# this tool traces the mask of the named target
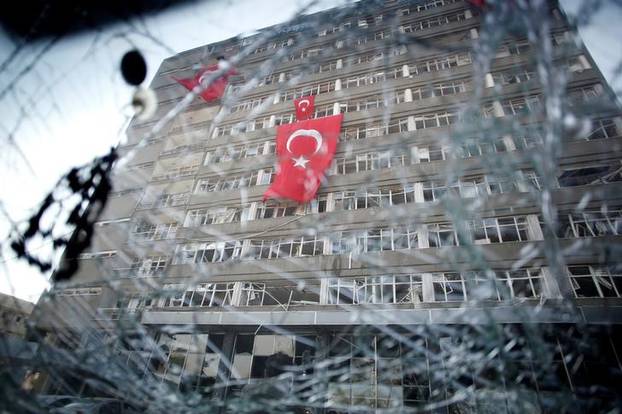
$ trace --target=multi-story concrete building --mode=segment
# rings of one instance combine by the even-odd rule
[[[12,335],[20,337],[24,337],[26,333],[26,323],[34,306],[33,303],[8,295],[0,293],[0,334],[7,335]]]
[[[235,38],[184,52],[165,60],[151,84],[159,99],[159,111],[151,121],[131,123],[128,142],[118,149],[127,159],[115,170],[115,188],[99,221],[90,251],[79,256],[80,272],[40,308],[55,310],[39,317],[62,341],[88,344],[94,329],[142,341],[119,341],[118,350],[145,383],[163,383],[181,391],[195,390],[220,402],[248,398],[290,407],[343,412],[360,407],[369,409],[425,407],[452,412],[495,410],[546,411],[553,405],[590,399],[580,392],[587,377],[614,378],[621,365],[616,357],[595,363],[587,350],[573,354],[571,329],[579,324],[602,355],[619,355],[622,281],[615,254],[622,228],[622,206],[619,194],[622,119],[611,90],[555,2],[529,20],[503,13],[503,7],[482,10],[460,0],[394,1],[319,13],[242,38]],[[335,160],[315,200],[305,205],[261,199],[275,173],[275,127],[294,121],[293,98],[316,95],[316,117],[345,114]],[[238,72],[220,103],[207,103],[197,98],[163,128],[153,128],[188,92],[170,77],[190,77],[200,64],[212,64],[220,54],[231,60]],[[482,20],[487,12],[510,29],[502,39],[495,39]],[[254,380],[287,371],[282,365],[292,365],[293,382],[272,381],[270,390]],[[535,348],[531,328],[550,340],[554,347]],[[498,326],[497,337],[484,340],[479,327]],[[492,352],[474,362],[466,358],[487,350]],[[520,347],[520,364],[508,356]],[[612,323],[610,331],[589,328]]]

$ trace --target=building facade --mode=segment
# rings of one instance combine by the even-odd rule
[[[79,257],[80,270],[67,285],[60,286],[40,304],[42,329],[56,333],[51,344],[88,346],[107,334],[116,339],[113,355],[124,360],[142,382],[182,393],[196,393],[214,404],[252,411],[254,401],[267,411],[334,412],[422,409],[437,412],[549,412],[573,401],[581,407],[619,398],[605,388],[600,395],[583,392],[595,381],[620,377],[622,274],[615,255],[622,230],[621,172],[622,118],[610,88],[556,3],[549,3],[530,37],[529,22],[512,24],[507,10],[475,7],[461,0],[390,1],[308,15],[249,37],[232,39],[184,52],[163,61],[151,85],[159,100],[158,112],[150,122],[132,122],[113,180],[114,190],[98,223],[91,249]],[[261,198],[275,174],[275,127],[294,121],[293,99],[315,94],[315,117],[345,114],[335,159],[315,200],[304,205]],[[199,64],[209,64],[224,55],[238,70],[221,102],[208,103],[196,98],[163,128],[153,128],[188,92],[170,77],[191,77]],[[85,385],[76,380],[60,385],[51,378],[48,393],[85,393]],[[484,19],[490,15],[509,25],[503,39],[495,39]],[[480,328],[489,326],[498,335],[484,340]],[[578,353],[579,344],[599,345]]]

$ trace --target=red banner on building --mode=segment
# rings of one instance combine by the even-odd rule
[[[276,151],[279,163],[275,180],[268,190],[264,193],[264,200],[271,198],[286,198],[302,203],[309,201],[314,198],[324,176],[325,170],[330,166],[335,152],[342,123],[343,114],[301,121],[295,123],[278,126],[276,140]]]
[[[299,121],[305,120],[313,117],[314,111],[314,104],[315,96],[311,95],[311,96],[302,97],[298,99],[294,100],[296,119]]]
[[[201,69],[191,78],[178,78],[174,77],[172,78],[190,91],[200,85],[206,88],[199,94],[205,101],[210,102],[220,99],[224,93],[226,87],[228,83],[228,78],[233,75],[237,74],[236,70],[231,69],[219,78],[214,80],[208,85],[209,78],[212,74],[220,69],[219,64],[213,64]]]

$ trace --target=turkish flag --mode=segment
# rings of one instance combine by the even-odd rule
[[[336,149],[342,121],[343,114],[301,121],[295,123],[278,126],[276,140],[276,151],[279,163],[275,180],[264,194],[264,201],[269,198],[286,198],[302,203],[306,202],[314,198],[324,176],[324,172],[331,163]]]
[[[172,78],[190,91],[193,91],[196,87],[200,86],[204,88],[199,95],[207,102],[212,102],[219,99],[223,95],[228,82],[228,77],[238,73],[234,70],[230,70],[217,79],[213,80],[208,86],[207,82],[211,74],[219,70],[220,66],[217,64],[213,64],[201,69],[191,78],[178,78],[174,77]]]
[[[294,100],[295,109],[296,113],[296,119],[299,121],[305,120],[313,117],[314,111],[314,104],[315,96],[311,95],[311,96],[302,97],[298,99]]]

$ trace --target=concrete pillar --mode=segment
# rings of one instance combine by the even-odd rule
[[[336,115],[340,113],[340,104],[337,102],[336,101],[333,105],[333,115]]]
[[[250,204],[249,211],[249,220],[254,220],[257,214],[258,202],[253,202]]]
[[[250,245],[251,241],[250,239],[245,239],[244,241],[243,239],[242,246],[240,256],[243,257],[245,257],[248,253],[250,249]]]
[[[332,339],[329,333],[321,332],[318,336],[318,345],[315,351],[313,367],[314,365],[314,374],[317,380],[313,382],[313,389],[312,394],[317,397],[314,404],[317,408],[312,409],[314,414],[324,414],[332,410],[327,407],[328,403],[328,385],[330,382],[330,378],[328,374],[328,369],[329,365],[324,362],[328,360]]]
[[[543,276],[542,293],[543,298],[556,298],[558,299],[563,297],[558,281],[551,269],[547,266],[541,268],[542,278]],[[567,287],[572,293],[572,288],[568,276],[564,275],[567,282]]]
[[[516,149],[516,147],[513,139],[511,135],[507,134],[505,135],[504,135],[502,139],[507,150],[510,151],[515,151]]]
[[[343,59],[338,59],[336,63],[336,69],[342,69],[343,67]]]
[[[326,210],[327,212],[331,212],[334,211],[335,204],[334,199],[334,193],[331,192],[327,194],[327,203]]]
[[[495,85],[494,79],[491,73],[486,73],[485,78],[485,87],[488,88],[494,87]]]
[[[404,102],[412,102],[413,100],[413,96],[412,91],[410,88],[406,88],[404,92]]]
[[[615,117],[613,120],[616,130],[616,134],[617,136],[622,135],[622,117]]]
[[[279,75],[278,82],[280,83],[285,82],[285,73],[280,73]]]
[[[218,370],[218,374],[216,378],[216,384],[221,386],[214,387],[213,392],[213,399],[219,401],[224,401],[226,397],[226,393],[227,387],[223,386],[229,379],[231,374],[230,369],[234,355],[235,333],[233,332],[228,332],[224,334],[223,344],[220,355]],[[219,410],[220,413],[224,413],[224,407]]]
[[[342,40],[338,40],[335,45],[337,49],[339,49],[343,47],[343,42]]]
[[[414,182],[413,188],[414,186],[414,194],[415,202],[417,203],[421,203],[425,202],[423,190],[423,183],[419,182],[415,183]],[[426,236],[427,238],[427,233]]]
[[[424,273],[422,276],[423,293],[422,291],[423,302],[434,302],[433,274],[429,273]]]
[[[406,78],[410,76],[410,70],[408,65],[406,64],[405,63],[402,67],[402,74],[404,78]]]
[[[471,28],[470,31],[471,39],[478,39],[479,37],[478,29],[476,28]]]
[[[520,192],[525,192],[525,193],[530,191],[529,187],[526,181],[526,179],[522,179],[517,181],[517,185],[519,193]]]
[[[418,148],[417,146],[411,146],[410,151],[410,164],[416,164],[420,163]]]
[[[273,102],[273,104],[278,104],[280,101],[280,91],[276,91],[274,95]]]
[[[242,306],[242,294],[243,282],[234,282],[232,297],[231,301],[231,305],[236,307],[238,306]]]
[[[276,119],[275,115],[271,115],[269,119],[268,128],[271,128],[275,126],[275,117]]]
[[[340,79],[336,79],[335,82],[335,91],[338,91],[342,89],[342,84]]]
[[[585,55],[580,55],[578,58],[578,60],[584,70],[589,69],[592,67],[589,61],[586,57]]]
[[[527,227],[528,232],[529,240],[542,240],[544,239],[538,216],[534,214],[529,214],[526,218],[528,229]]]
[[[418,238],[418,248],[429,248],[428,230],[426,225],[420,225],[417,230]]]
[[[505,116],[504,110],[502,105],[500,101],[496,100],[494,101],[493,102],[493,115],[496,117],[501,117]]]
[[[326,236],[322,238],[324,244],[323,245],[323,254],[326,255],[330,255],[331,253],[332,248],[330,238],[327,236]]]
[[[414,131],[416,130],[415,117],[413,116],[409,116],[407,119],[407,125],[408,131]]]
[[[471,19],[473,17],[472,13],[470,9],[466,9],[464,13],[465,15],[465,19]]]
[[[287,42],[287,45],[290,46],[294,44],[294,40],[293,38],[289,38]]]
[[[329,292],[329,279],[327,278],[324,278],[320,279],[320,295],[319,299],[320,305],[324,305],[328,304]]]

